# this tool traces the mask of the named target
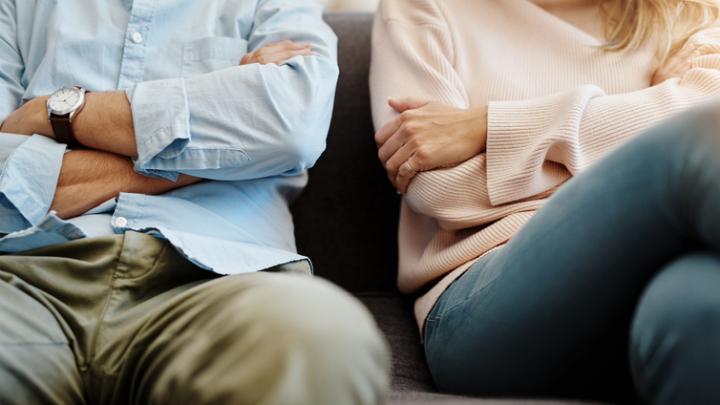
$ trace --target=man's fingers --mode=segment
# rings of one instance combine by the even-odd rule
[[[312,45],[308,43],[304,43],[289,41],[280,42],[268,45],[262,48],[268,51],[277,52],[275,51],[289,50],[312,49]]]
[[[293,49],[299,50],[300,49],[312,49],[312,44],[304,42],[291,42],[290,48]]]
[[[240,64],[245,65],[254,63],[265,64],[269,64],[274,63],[279,65],[286,62],[290,59],[296,56],[311,56],[313,51],[311,43],[301,42],[296,42],[289,40],[279,42],[270,44],[248,53],[241,59]]]
[[[274,63],[279,65],[284,63],[297,56],[309,56],[313,52],[309,49],[300,49],[298,50],[285,51],[275,54],[268,58],[268,59],[272,61],[268,63]]]
[[[308,56],[312,55],[312,50],[309,48],[299,48],[301,49],[290,50],[286,50],[271,52],[257,52],[246,55],[241,61],[241,65],[256,63],[263,64],[282,64],[297,56]]]
[[[423,107],[429,103],[429,101],[416,98],[409,97],[398,99],[390,98],[388,101],[389,105],[396,111],[399,113],[402,113],[409,110],[418,109]]]

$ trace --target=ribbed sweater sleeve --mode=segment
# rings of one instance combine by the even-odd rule
[[[592,85],[580,86],[570,91],[530,100],[491,102],[489,108],[487,154],[487,185],[489,197],[493,207],[519,201],[552,189],[567,179],[566,170],[574,175],[586,168],[631,137],[640,133],[667,117],[710,99],[720,93],[720,28],[712,28],[694,35],[677,54],[686,60],[678,62],[678,57],[670,58],[667,63],[672,65],[671,70],[684,65],[677,75],[658,85],[643,90],[621,94],[607,94],[599,87]]]
[[[454,50],[446,21],[438,4],[433,0],[395,0],[382,2],[376,16],[374,25],[370,82],[374,123],[377,130],[394,118],[396,114],[388,105],[388,97],[402,98],[409,97],[437,101],[460,108],[468,108],[468,97],[463,84],[453,66]]]

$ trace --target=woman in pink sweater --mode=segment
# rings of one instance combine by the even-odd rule
[[[400,224],[399,287],[417,298],[415,310],[433,377],[441,390],[481,395],[556,394],[601,367],[590,359],[624,358],[600,379],[623,375],[623,366],[632,371],[636,388],[643,399],[655,403],[720,403],[720,391],[713,385],[720,374],[720,129],[720,104],[655,126],[665,119],[720,95],[720,51],[719,4],[713,0],[513,0],[491,1],[445,0],[386,0],[381,3],[375,25],[371,85],[379,155],[391,182],[404,194]]]

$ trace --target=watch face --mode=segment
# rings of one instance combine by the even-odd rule
[[[51,95],[48,101],[48,107],[51,113],[58,115],[64,115],[69,114],[79,108],[83,101],[84,95],[82,90],[74,87],[63,88]]]

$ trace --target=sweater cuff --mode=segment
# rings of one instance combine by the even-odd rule
[[[585,86],[572,91],[529,100],[490,102],[488,110],[487,156],[487,177],[489,198],[492,205],[497,206],[521,200],[547,191],[558,185],[558,178],[568,177],[562,164],[546,164],[547,161],[560,162],[562,157],[553,155],[561,152],[552,148],[560,143],[576,143],[585,109],[592,98],[604,95],[603,91],[595,86]]]

